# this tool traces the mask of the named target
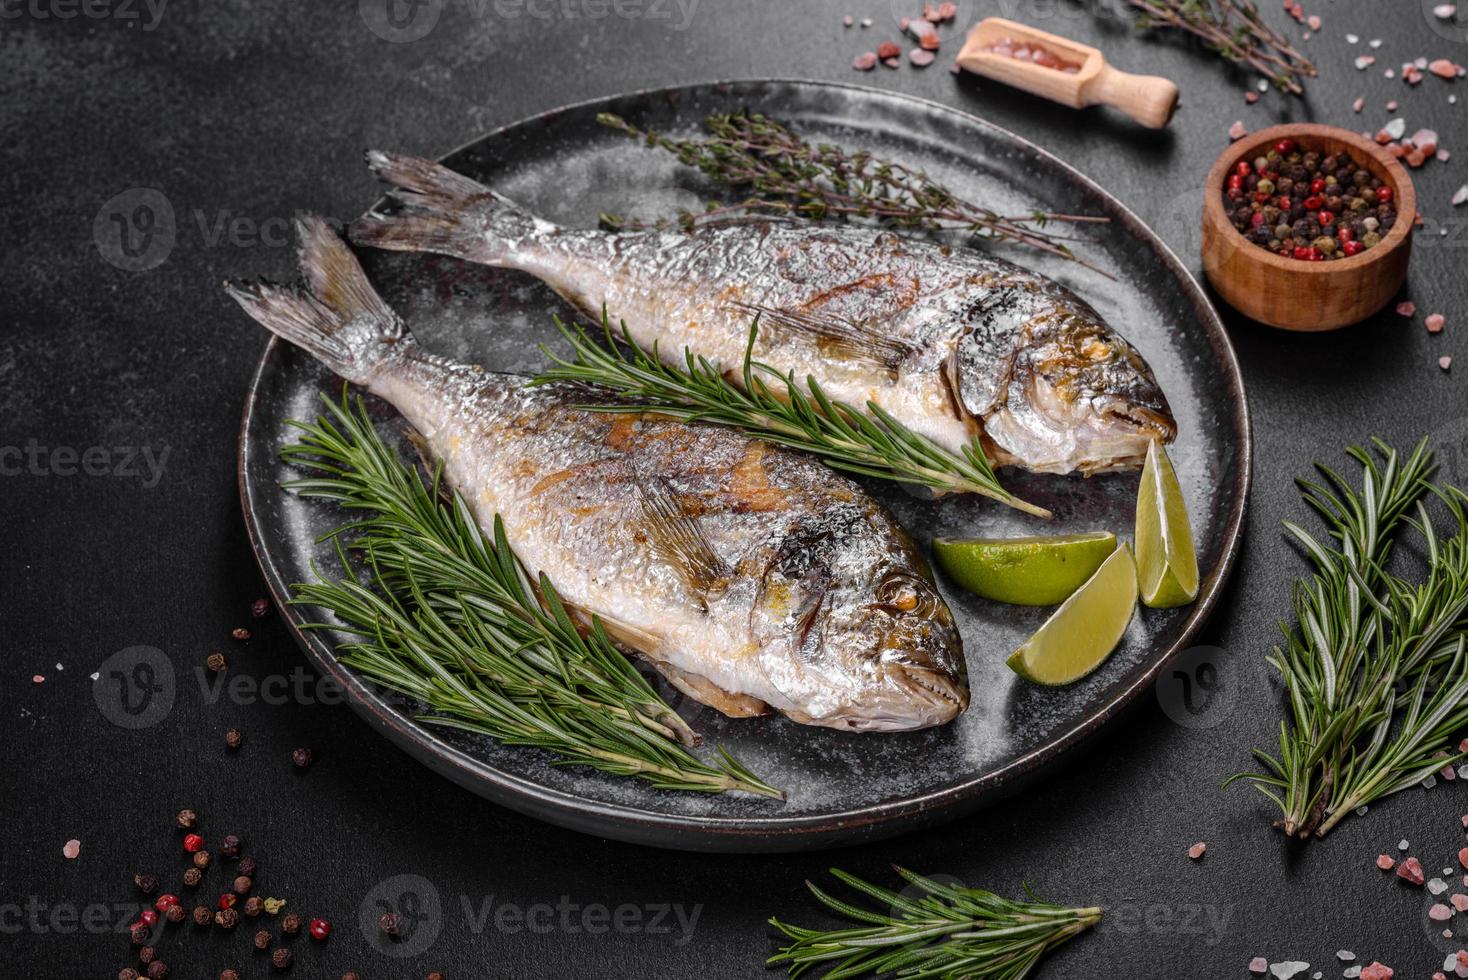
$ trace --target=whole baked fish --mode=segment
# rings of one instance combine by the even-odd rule
[[[587,392],[566,386],[526,387],[525,379],[446,360],[422,349],[371,287],[351,251],[320,218],[299,224],[307,292],[263,283],[226,287],[252,317],[344,377],[391,402],[412,424],[485,529],[500,514],[510,546],[533,573],[545,572],[571,606],[598,615],[617,640],[652,661],[679,690],[732,716],[749,716],[773,709],[803,723],[855,730],[906,730],[946,723],[967,707],[968,693],[960,636],[922,555],[892,515],[854,483],[811,459],[752,440],[726,428],[685,423],[654,414],[597,414],[576,409]]]
[[[391,215],[369,215],[352,226],[353,241],[389,249],[437,252],[532,273],[588,314],[623,321],[639,344],[681,363],[684,347],[720,366],[741,366],[753,317],[760,318],[756,359],[799,378],[815,377],[832,397],[857,405],[874,401],[902,423],[957,452],[977,435],[995,463],[1054,473],[1102,471],[1140,466],[1150,440],[1173,440],[1177,425],[1150,368],[1134,348],[1081,299],[1054,281],[977,251],[906,238],[873,228],[760,217],[706,222],[690,231],[617,233],[564,229],[532,216],[482,185],[430,161],[371,151],[368,164],[380,178],[401,188],[393,195],[403,206]]]

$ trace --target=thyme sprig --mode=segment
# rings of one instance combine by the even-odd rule
[[[861,475],[925,486],[944,493],[977,493],[1034,516],[1050,519],[1050,511],[1015,497],[1003,488],[977,441],[955,453],[903,425],[872,401],[864,411],[830,398],[812,376],[801,386],[794,378],[752,358],[759,322],[751,325],[738,385],[731,381],[719,367],[685,349],[683,366],[662,362],[656,343],[650,351],[636,344],[624,324],[620,336],[613,334],[604,312],[602,325],[606,344],[597,343],[582,326],[555,322],[573,351],[569,360],[542,348],[555,366],[536,377],[531,384],[574,382],[620,396],[593,401],[582,407],[599,412],[630,413],[654,408],[662,414],[734,427],[764,440],[810,453],[834,468]]]
[[[1253,0],[1125,0],[1140,12],[1137,21],[1138,29],[1176,29],[1200,39],[1207,48],[1229,61],[1255,70],[1281,91],[1302,96],[1304,80],[1317,76],[1316,67],[1283,36],[1264,21]]]
[[[707,116],[703,121],[706,137],[678,139],[638,128],[612,112],[597,115],[601,124],[673,153],[682,164],[698,169],[714,183],[748,196],[733,205],[710,205],[704,213],[682,212],[677,222],[686,229],[711,216],[755,212],[790,214],[816,220],[844,217],[872,219],[894,228],[930,230],[958,229],[989,241],[1010,241],[1099,270],[1078,258],[1067,243],[1076,239],[1045,231],[1050,223],[1107,223],[1107,217],[1057,214],[1038,210],[1026,215],[1008,216],[958,195],[922,172],[860,150],[851,152],[827,143],[811,144],[787,126],[762,114],[744,110]],[[602,224],[615,230],[649,227],[645,222],[603,213]],[[651,225],[665,228],[666,220]]]
[[[770,965],[787,965],[792,978],[827,967],[823,980],[879,975],[900,978],[972,978],[978,980],[1023,980],[1047,952],[1096,924],[1103,917],[1101,908],[1069,908],[1037,901],[1015,902],[981,889],[948,885],[893,866],[916,894],[898,894],[833,868],[831,874],[850,887],[874,900],[889,912],[874,911],[833,897],[808,880],[807,887],[824,906],[863,925],[856,928],[825,930],[802,928],[771,918],[768,922],[793,942],[767,961]]]
[[[1305,501],[1323,518],[1329,532],[1324,541],[1291,521],[1284,526],[1314,564],[1314,575],[1294,586],[1295,627],[1282,626],[1285,643],[1268,658],[1281,677],[1289,698],[1288,718],[1281,726],[1278,756],[1255,750],[1266,771],[1241,775],[1278,805],[1283,814],[1275,825],[1294,837],[1322,836],[1359,807],[1414,786],[1468,754],[1456,750],[1454,738],[1468,722],[1468,494],[1433,480],[1434,462],[1424,439],[1405,459],[1381,440],[1373,440],[1374,451],[1352,446],[1347,453],[1361,466],[1360,489],[1331,468],[1317,464],[1321,481],[1298,480]],[[1415,532],[1426,560],[1425,576],[1414,582],[1387,570],[1393,544],[1406,527]],[[1456,526],[1450,537],[1441,536],[1424,503],[1435,497]]]
[[[498,517],[488,538],[461,497],[444,486],[440,467],[429,480],[401,461],[379,436],[360,398],[353,403],[344,391],[340,404],[322,396],[328,412],[311,423],[292,421],[302,438],[281,451],[285,461],[313,474],[284,484],[298,495],[333,501],[357,518],[323,537],[334,542],[343,569],[352,569],[347,553],[358,552],[367,581],[318,575],[318,582],[293,585],[293,603],[326,609],[336,620],[307,623],[308,628],[344,632],[356,638],[338,648],[343,661],[368,679],[428,706],[420,722],[485,734],[509,744],[535,746],[562,757],[557,761],[643,779],[661,789],[707,792],[740,791],[778,798],[783,797],[721,749],[715,762],[705,762],[688,750],[700,740],[610,641],[599,620],[579,624],[544,574],[533,581],[510,549]]]

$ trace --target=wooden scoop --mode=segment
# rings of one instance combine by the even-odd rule
[[[1101,104],[1117,108],[1144,126],[1155,129],[1165,128],[1174,114],[1180,94],[1177,86],[1167,78],[1131,74],[1113,68],[1098,49],[1000,17],[983,19],[970,32],[956,60],[960,67],[1076,109]],[[1050,67],[991,50],[1005,42],[1014,42],[1041,49],[1062,67]]]

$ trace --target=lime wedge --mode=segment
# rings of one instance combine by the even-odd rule
[[[1116,548],[1116,538],[1110,531],[1083,534],[1008,538],[935,539],[933,545],[935,561],[949,577],[969,591],[991,600],[1020,605],[1053,605],[1063,601],[1087,580]]]
[[[1136,565],[1129,549],[1123,546],[1116,549],[1091,578],[1060,606],[1031,638],[1012,653],[1007,662],[1011,669],[1027,680],[1044,685],[1069,684],[1091,673],[1108,658],[1124,634],[1135,610],[1138,595]]]
[[[1155,440],[1149,446],[1142,474],[1136,509],[1135,542],[1140,592],[1143,603],[1151,608],[1169,608],[1186,604],[1196,599],[1199,586],[1199,573],[1190,523],[1182,494],[1175,473],[1166,453]]]

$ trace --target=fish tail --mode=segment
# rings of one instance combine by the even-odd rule
[[[441,253],[489,265],[509,265],[509,253],[529,235],[554,229],[480,183],[430,160],[370,150],[366,155],[368,166],[378,178],[396,188],[388,195],[401,206],[391,214],[370,213],[352,224],[349,234],[354,243],[391,250]]]
[[[355,383],[367,384],[408,333],[401,319],[376,293],[351,250],[323,218],[308,215],[296,221],[304,286],[283,286],[264,281],[245,283],[225,282],[225,290],[257,321],[278,336],[307,351],[340,376]]]

